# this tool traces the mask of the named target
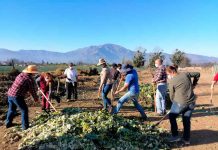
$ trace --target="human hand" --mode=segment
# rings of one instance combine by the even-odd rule
[[[120,91],[117,91],[113,94],[117,95],[119,92]]]

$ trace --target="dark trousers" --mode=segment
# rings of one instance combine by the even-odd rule
[[[189,107],[187,108],[183,111],[181,112],[182,116],[184,130],[183,133],[183,139],[187,141],[191,140],[190,139],[191,122],[190,119],[191,121],[191,117],[193,110],[194,109],[190,109]],[[176,118],[180,115],[176,113],[170,113],[169,116],[170,121],[171,125],[171,128],[172,136],[178,136],[178,128],[176,120]]]
[[[24,100],[24,97],[10,97],[9,95],[8,100],[9,106],[7,114],[6,123],[6,125],[11,125],[16,112],[16,108],[18,107],[19,108],[21,112],[22,126],[22,127],[24,130],[28,128],[29,126],[28,112],[28,108]]]
[[[71,98],[72,93],[74,98],[75,99],[77,100],[77,82],[72,83],[70,82],[66,82],[66,86],[67,100],[68,98],[70,101]]]

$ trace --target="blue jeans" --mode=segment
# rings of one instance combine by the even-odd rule
[[[165,83],[159,83],[158,85],[157,83],[156,98],[156,105],[157,113],[158,113],[160,114],[165,112],[166,108],[166,102],[165,98],[166,100],[167,88],[167,84]]]
[[[9,106],[7,114],[6,123],[6,125],[11,125],[14,117],[14,115],[16,112],[16,108],[18,107],[20,109],[21,113],[22,123],[22,127],[24,130],[28,128],[29,127],[28,112],[28,108],[24,100],[24,97],[10,97],[9,95],[8,100]]]
[[[192,113],[194,109],[195,105],[195,103],[193,103],[187,106],[181,105],[175,102],[172,105],[169,116],[169,118],[171,126],[171,130],[172,136],[178,136],[178,128],[176,118],[180,115],[178,114],[182,114],[183,126],[184,127],[183,136],[184,140],[189,141],[190,139],[191,122],[190,120],[191,120]]]
[[[111,106],[111,102],[109,98],[107,96],[111,89],[112,89],[112,85],[114,84],[105,84],[103,87],[102,93],[102,97],[103,101],[104,109],[107,109],[108,106]]]
[[[131,93],[130,91],[128,92],[120,98],[117,104],[117,105],[113,111],[114,114],[117,114],[125,102],[126,102],[130,99],[131,99],[133,103],[136,108],[140,113],[142,117],[147,117],[142,107],[138,102],[138,95],[140,94]]]

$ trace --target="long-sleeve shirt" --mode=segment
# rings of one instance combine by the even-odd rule
[[[156,70],[155,73],[153,80],[153,82],[157,83],[162,82],[164,83],[167,82],[167,78],[166,69],[164,65],[159,66]]]
[[[31,76],[26,73],[20,73],[16,78],[12,85],[9,89],[8,92],[8,96],[14,97],[18,97],[19,96],[24,97],[28,91],[29,92],[30,92],[34,99],[35,100],[39,99],[38,98],[36,91],[36,85],[34,80]]]
[[[52,82],[46,82],[45,78],[42,76],[41,76],[37,78],[36,81],[38,87],[45,93],[49,92],[48,93],[50,97],[52,90]]]
[[[169,87],[170,97],[171,101],[174,101],[182,105],[187,105],[195,101],[195,96],[193,91],[193,87],[196,86],[198,81],[200,77],[200,73],[196,72],[192,72],[188,73],[180,73],[174,77],[170,80],[169,81]],[[194,78],[193,81],[192,83],[192,78]]]

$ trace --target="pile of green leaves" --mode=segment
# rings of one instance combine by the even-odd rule
[[[50,149],[59,150],[82,149],[88,150],[91,149],[132,149],[130,150],[139,149],[169,149],[169,146],[164,142],[165,132],[158,129],[152,130],[148,130],[149,125],[144,125],[139,122],[135,120],[126,119],[120,116],[112,115],[108,113],[103,111],[98,111],[92,112],[77,110],[79,109],[68,108],[59,113],[50,116],[45,114],[38,116],[34,120],[35,123],[28,130],[17,132],[22,137],[19,149],[25,150],[26,149]]]
[[[151,84],[142,84],[141,83],[140,88],[139,100],[143,102],[148,107],[152,107],[154,102],[154,93],[156,89],[152,89],[155,87]]]

